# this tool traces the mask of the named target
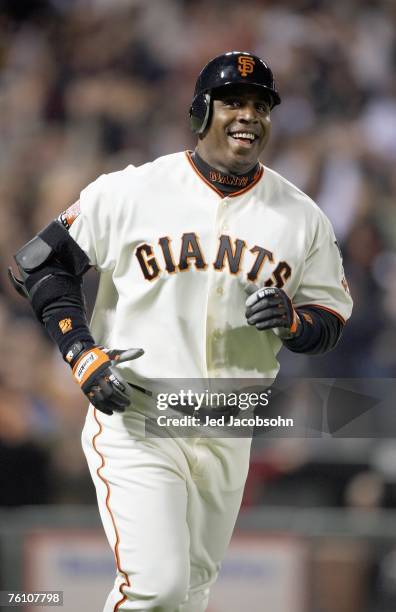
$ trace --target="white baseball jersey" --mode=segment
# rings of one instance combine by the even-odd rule
[[[116,348],[143,347],[146,355],[132,364],[133,371],[124,373],[128,378],[207,377],[275,377],[279,367],[276,357],[282,342],[272,331],[260,332],[247,324],[245,316],[246,286],[250,283],[283,287],[295,305],[316,305],[335,313],[344,321],[350,316],[352,303],[345,280],[340,253],[329,221],[312,200],[274,171],[265,167],[260,179],[251,187],[223,198],[196,170],[185,152],[162,157],[151,163],[102,176],[81,192],[80,205],[81,213],[70,228],[70,233],[102,275],[91,326],[95,340],[103,345]]]
[[[343,274],[341,258],[330,223],[313,201],[275,172],[263,167],[254,183],[225,198],[197,172],[188,153],[176,153],[144,165],[100,177],[82,192],[79,205],[70,208],[63,219],[71,234],[101,274],[91,328],[96,342],[111,348],[143,347],[145,354],[125,368],[123,374],[130,382],[169,378],[275,378],[279,366],[276,357],[282,343],[273,330],[262,332],[247,324],[245,316],[246,286],[282,286],[296,305],[315,305],[336,313],[343,321],[349,317],[352,303]],[[207,609],[210,585],[215,581],[238,514],[249,463],[250,438],[144,438],[143,394],[136,393],[136,404],[122,414],[106,415],[90,407],[83,433],[83,445],[96,490],[104,528],[115,555],[117,575],[103,612],[155,610],[162,612],[203,612]]]

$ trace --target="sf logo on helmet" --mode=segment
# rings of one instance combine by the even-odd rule
[[[241,74],[242,77],[246,77],[248,74],[252,74],[254,69],[255,61],[252,57],[246,56],[242,56],[242,55],[238,57],[238,69]]]

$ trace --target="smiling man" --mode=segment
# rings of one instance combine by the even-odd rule
[[[225,173],[240,175],[246,174],[258,167],[258,158],[266,145],[270,136],[271,125],[270,118],[270,111],[274,103],[271,95],[265,88],[251,85],[235,84],[213,89],[213,117],[211,128],[207,130],[205,136],[201,136],[196,149],[196,153],[213,167]]]
[[[274,171],[260,164],[259,158],[270,136],[270,112],[281,102],[269,66],[253,54],[233,51],[212,59],[199,75],[190,111],[191,128],[198,136],[196,151],[171,154],[144,165],[101,176],[81,192],[80,199],[24,246],[15,255],[22,279],[10,275],[16,290],[29,299],[37,317],[57,344],[65,361],[71,366],[74,379],[90,402],[83,434],[83,447],[96,489],[101,518],[116,561],[116,579],[103,611],[204,612],[236,522],[249,464],[250,438],[206,436],[200,431],[185,439],[171,431],[156,438],[145,436],[145,419],[158,409],[149,394],[159,379],[172,383],[172,379],[234,379],[274,379],[279,368],[276,356],[282,345],[295,352],[322,353],[335,347],[352,307],[338,246],[330,223],[312,200]],[[91,325],[86,322],[81,277],[93,265],[101,276]],[[217,421],[236,414],[228,405],[219,412],[206,403],[201,412]],[[188,406],[179,392],[181,412],[195,416],[195,406]]]

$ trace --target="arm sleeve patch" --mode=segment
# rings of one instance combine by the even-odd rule
[[[78,200],[59,215],[58,219],[61,224],[65,227],[68,231],[72,225],[77,218],[81,213],[80,201]]]

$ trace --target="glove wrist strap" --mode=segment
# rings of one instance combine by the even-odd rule
[[[111,364],[110,360],[107,354],[97,346],[95,346],[83,351],[77,358],[72,370],[74,377],[80,386],[83,388],[85,384],[93,374],[98,374],[100,368],[106,367]]]
[[[300,335],[301,331],[301,321],[298,314],[294,308],[293,309],[293,319],[292,324],[290,328],[290,333],[292,336],[297,338]]]
[[[72,344],[66,354],[63,358],[73,369],[75,365],[79,358],[86,350],[95,346],[93,343],[81,341],[77,341]]]

